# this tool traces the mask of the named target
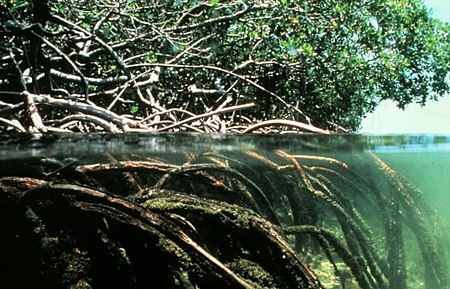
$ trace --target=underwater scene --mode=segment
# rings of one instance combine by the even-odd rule
[[[422,135],[369,136],[355,135],[256,135],[188,134],[0,134],[0,289],[19,288],[217,288],[440,289],[450,289],[450,136]]]

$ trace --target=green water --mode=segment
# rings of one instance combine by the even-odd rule
[[[394,169],[411,181],[417,187],[424,192],[426,198],[430,203],[439,213],[444,219],[450,222],[450,151],[445,152],[435,151],[431,147],[430,151],[414,152],[403,152],[379,154],[380,158],[390,165]]]
[[[450,140],[449,136],[353,136],[279,135],[275,136],[172,134],[143,135],[139,134],[115,135],[4,135],[0,136],[0,198],[0,205],[20,216],[25,207],[27,217],[33,208],[33,223],[44,222],[48,203],[52,204],[54,196],[43,193],[42,200],[29,207],[10,200],[20,199],[30,191],[51,188],[63,195],[68,194],[60,185],[75,186],[81,195],[86,187],[98,194],[105,193],[162,214],[169,219],[173,218],[183,231],[195,239],[193,232],[204,232],[205,249],[249,282],[259,282],[250,276],[264,276],[266,284],[279,284],[271,288],[304,288],[279,285],[285,282],[276,278],[278,264],[257,266],[271,260],[283,260],[286,256],[268,256],[269,260],[262,260],[259,256],[265,249],[255,240],[245,248],[245,233],[249,228],[248,215],[254,213],[268,221],[283,235],[299,262],[308,262],[326,289],[450,289],[450,280]],[[192,212],[182,212],[164,204],[164,195],[168,191],[185,196],[193,202],[222,202],[226,217],[232,215],[229,204],[242,209],[244,218],[233,225],[239,229],[221,236],[216,224],[211,227]],[[38,226],[33,232],[45,231],[45,226],[61,228],[61,232],[69,231],[76,240],[78,226],[68,228],[63,214],[50,219],[51,223]],[[84,266],[94,266],[96,255],[88,250],[84,254],[83,264],[70,263],[82,273]],[[52,256],[65,249],[58,247],[58,229],[47,233],[56,250],[47,252],[55,261],[59,256]],[[0,288],[4,288],[1,275],[16,274],[0,256]],[[121,259],[130,262],[126,252],[133,249],[121,246],[129,241],[122,235],[123,240],[119,242]],[[76,261],[79,246],[64,253]],[[13,219],[0,219],[0,229]],[[8,242],[1,238],[6,233],[0,232],[0,245]],[[101,240],[111,238],[107,229]],[[42,239],[42,247],[48,246],[47,237]],[[33,276],[39,276],[39,272],[28,269]],[[80,195],[70,195],[69,200],[76,200]],[[251,264],[243,269],[235,264]],[[196,273],[180,271],[182,276]],[[107,211],[107,203],[102,203],[102,210]],[[223,247],[223,238],[231,241]],[[244,234],[244,239],[231,243]],[[24,255],[25,260],[37,257]],[[112,216],[102,216],[103,222]],[[136,276],[130,276],[129,280],[138,280]],[[169,251],[183,251],[171,247]],[[17,250],[12,241],[11,250]],[[267,254],[278,250],[271,248]],[[283,254],[291,250],[284,248]],[[84,282],[96,277],[90,276]]]

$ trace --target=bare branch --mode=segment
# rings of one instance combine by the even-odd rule
[[[248,83],[262,91],[274,97],[278,100],[284,105],[288,108],[302,115],[307,121],[310,125],[310,117],[308,116],[299,109],[288,103],[281,97],[263,87],[255,82],[251,80],[246,77],[236,73],[219,67],[207,65],[183,65],[160,63],[143,63],[138,65],[141,67],[146,66],[152,66],[150,67],[157,66],[166,67],[181,68],[202,69],[206,69],[218,71],[234,76]],[[137,65],[131,65],[128,67],[133,67]]]
[[[124,83],[128,81],[128,78],[125,76],[112,77],[104,78],[95,78],[85,77],[84,79],[79,76],[74,75],[65,73],[52,68],[50,71],[50,74],[55,77],[69,82],[82,83],[83,85],[84,81],[86,81],[90,84],[97,85],[106,85],[119,84]]]
[[[253,11],[265,9],[269,7],[269,6],[265,4],[253,5],[255,4],[250,4],[243,9],[233,14],[214,18],[195,24],[178,27],[171,28],[162,30],[166,33],[181,33],[181,32],[185,33],[188,31],[194,30],[200,28],[207,27],[217,23],[226,22],[232,21],[240,18],[246,14]]]
[[[106,121],[103,119],[95,116],[89,115],[80,114],[76,114],[74,115],[70,115],[56,122],[55,125],[60,126],[62,127],[60,128],[64,128],[66,127],[68,123],[75,122],[84,122],[93,123],[93,124],[101,127],[105,130],[112,133],[120,133],[120,130],[116,127],[110,122]]]
[[[198,115],[181,121],[168,126],[157,129],[157,131],[164,131],[172,129],[180,126],[184,124],[192,122],[196,120],[219,114],[221,114],[233,111],[245,109],[252,107],[256,104],[253,103],[248,103],[250,104],[246,104],[234,106],[226,108],[219,109],[214,111]]]
[[[37,37],[47,45],[66,61],[79,76],[81,78],[81,82],[84,88],[84,92],[86,99],[87,102],[89,102],[89,83],[83,74],[75,63],[57,47],[49,41],[38,34],[32,31],[31,33],[35,36]]]
[[[330,132],[316,127],[311,125],[296,121],[288,120],[277,119],[273,120],[269,120],[260,122],[250,126],[243,131],[243,133],[247,133],[255,131],[257,129],[265,127],[277,125],[278,126],[285,126],[298,128],[310,132],[324,134],[330,134]]]
[[[24,91],[23,94],[25,102],[27,106],[27,112],[35,128],[39,131],[46,132],[47,130],[46,126],[43,123],[41,117],[33,99],[33,95],[26,91]]]
[[[71,111],[81,112],[86,114],[95,116],[112,123],[116,124],[122,131],[126,131],[130,129],[130,127],[136,128],[140,128],[149,129],[144,126],[136,122],[122,116],[116,114],[103,108],[97,106],[74,101],[54,98],[49,95],[40,95],[28,94],[32,96],[36,104],[41,105],[45,105],[58,108],[65,109]]]
[[[11,120],[0,117],[0,122],[2,122],[16,129],[17,131],[22,132],[26,132],[26,130],[19,122],[15,120]]]
[[[65,19],[58,16],[53,17],[59,22],[79,31],[83,33],[87,36],[93,39],[103,47],[113,58],[122,70],[126,75],[128,79],[131,83],[133,88],[134,89],[139,101],[151,107],[151,103],[146,99],[143,96],[139,88],[136,84],[136,81],[123,60],[112,47],[100,38],[75,24],[70,21]]]

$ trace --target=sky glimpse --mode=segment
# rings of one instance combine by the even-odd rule
[[[411,104],[403,111],[397,108],[393,102],[389,101],[385,101],[381,103],[374,113],[369,114],[367,118],[363,120],[362,128],[359,133],[376,134],[450,134],[450,95],[445,95],[437,101],[428,101],[425,107],[415,104]],[[450,0],[425,0],[424,3],[430,10],[430,14],[434,17],[444,21],[450,22]]]

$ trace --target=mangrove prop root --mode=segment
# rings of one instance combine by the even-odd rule
[[[30,206],[33,210],[38,211],[42,210],[46,203],[51,201],[53,209],[62,213],[67,209],[77,208],[81,210],[95,215],[95,218],[105,218],[106,223],[113,221],[128,225],[143,233],[151,235],[155,235],[159,238],[167,238],[178,246],[194,259],[212,272],[204,272],[211,274],[215,271],[215,275],[220,276],[219,282],[223,283],[225,288],[230,285],[233,288],[251,288],[248,284],[225,266],[221,262],[211,255],[198,245],[173,223],[167,219],[126,200],[108,195],[104,193],[91,189],[73,185],[57,184],[49,183],[29,190],[20,198],[19,203],[23,206]],[[59,218],[64,216],[55,215],[51,217]]]
[[[340,160],[332,156],[319,156],[290,153],[278,150],[266,153],[247,151],[226,155],[215,153],[185,154],[168,162],[158,157],[99,155],[92,164],[85,159],[29,158],[23,166],[13,160],[0,161],[0,288],[25,288],[33,286],[55,288],[303,288],[321,289],[321,285],[310,268],[301,258],[310,259],[314,270],[321,270],[320,264],[329,263],[341,281],[331,285],[347,289],[346,281],[355,282],[363,289],[409,288],[410,244],[415,241],[405,239],[413,234],[420,253],[413,258],[422,258],[424,289],[447,289],[448,274],[437,244],[429,216],[433,213],[418,190],[376,157],[353,155]],[[20,278],[24,273],[30,278]]]
[[[238,206],[212,200],[200,200],[193,197],[167,192],[156,199],[149,199],[143,206],[170,216],[174,211],[177,215],[185,216],[194,227],[198,228],[197,238],[209,248],[214,248],[215,253],[220,255],[229,262],[244,253],[245,259],[258,263],[266,272],[272,273],[276,278],[275,282],[279,283],[277,289],[285,286],[289,288],[295,288],[296,284],[308,284],[309,288],[320,288],[318,281],[309,267],[301,261],[286,240],[283,233],[273,224],[253,212]]]
[[[163,176],[155,186],[155,188],[161,188],[175,175],[198,171],[216,171],[224,173],[230,175],[235,178],[243,182],[244,185],[248,187],[252,197],[256,200],[257,204],[260,204],[258,209],[263,215],[276,224],[279,225],[279,222],[267,197],[263,191],[253,181],[249,179],[239,172],[235,170],[230,168],[222,167],[212,164],[193,164],[179,167],[174,169]]]
[[[310,268],[300,261],[293,250],[277,227],[253,212],[237,206],[211,200],[201,200],[185,195],[166,193],[166,197],[161,196],[155,200],[149,199],[144,206],[168,214],[174,212],[187,218],[198,230],[199,238],[205,242],[206,247],[214,246],[217,253],[227,259],[233,259],[234,252],[228,250],[236,245],[236,250],[244,253],[246,259],[257,263],[269,272],[273,272],[276,278],[285,281],[279,283],[278,288],[285,287],[281,284],[289,284],[287,288],[295,288],[296,284],[308,284],[309,288],[319,288],[319,284]],[[245,227],[245,232],[241,229]],[[222,247],[217,245],[222,243]]]
[[[284,231],[288,234],[309,234],[313,235],[323,241],[322,245],[330,248],[334,250],[339,257],[344,261],[353,274],[359,284],[361,288],[375,288],[368,280],[370,277],[362,264],[360,264],[341,241],[333,233],[326,230],[317,228],[313,226],[304,225],[302,226],[293,226],[284,228]]]
[[[171,272],[175,275],[187,276],[183,282],[199,285],[199,288],[258,288],[256,280],[252,280],[252,286],[220,261],[195,241],[173,221],[175,215],[169,213],[167,217],[122,198],[113,196],[97,190],[80,186],[67,184],[57,184],[22,178],[13,180],[9,179],[1,179],[2,197],[13,194],[20,211],[31,210],[40,217],[48,228],[57,227],[57,222],[62,219],[69,218],[66,224],[81,222],[87,217],[97,223],[103,223],[103,233],[107,235],[112,239],[118,238],[117,242],[124,246],[122,259],[128,259],[132,263],[136,258],[133,254],[125,255],[131,249],[124,244],[131,241],[122,240],[127,236],[121,236],[120,230],[139,235],[149,243],[167,244],[158,253],[150,252],[146,254],[157,254],[162,259],[177,259],[183,269],[177,273]],[[259,223],[265,223],[265,227],[259,224],[259,228],[266,228],[259,233],[258,240],[266,234],[272,247],[277,248],[279,256],[273,256],[265,261],[276,258],[281,262],[288,254],[287,265],[293,266],[291,278],[296,281],[285,280],[279,286],[289,288],[321,288],[311,271],[296,258],[295,254],[281,235],[277,234],[271,223],[259,218]],[[267,243],[262,241],[260,245],[252,243],[248,246],[254,250],[266,250]],[[270,273],[270,269],[274,270],[279,268],[272,263],[270,268],[262,266],[275,279],[281,279],[278,274]],[[236,232],[249,231],[244,224],[235,225]],[[170,284],[170,280],[157,280],[164,289]],[[4,190],[12,184],[21,184],[17,190]],[[193,197],[183,196],[198,205],[200,201]],[[197,266],[187,265],[182,260],[193,262]],[[76,226],[69,226],[76,237]],[[131,267],[141,266],[146,264],[131,264]],[[215,210],[223,210],[217,204]],[[87,252],[88,259],[94,253]],[[83,279],[76,282],[89,282]],[[1,204],[10,207],[11,203],[5,204]],[[140,243],[140,247],[146,246]],[[94,263],[90,267],[96,267]],[[252,231],[247,234],[253,235]]]
[[[408,184],[403,183],[401,177],[391,168],[378,157],[372,153],[370,156],[378,167],[387,177],[391,184],[398,189],[393,191],[392,195],[394,207],[392,209],[394,210],[393,215],[400,219],[400,207],[405,215],[401,218],[407,226],[412,230],[416,237],[422,255],[423,261],[428,265],[424,269],[426,288],[444,288],[450,281],[450,276],[445,267],[442,258],[438,253],[438,251],[431,239],[422,213],[421,214],[420,205],[413,196],[414,191],[408,189]],[[394,235],[391,241],[395,246],[398,246],[400,236]],[[395,280],[402,280],[398,276],[394,275]],[[403,252],[403,247],[399,249]],[[402,264],[397,265],[401,268]],[[420,199],[418,201],[424,201]]]

